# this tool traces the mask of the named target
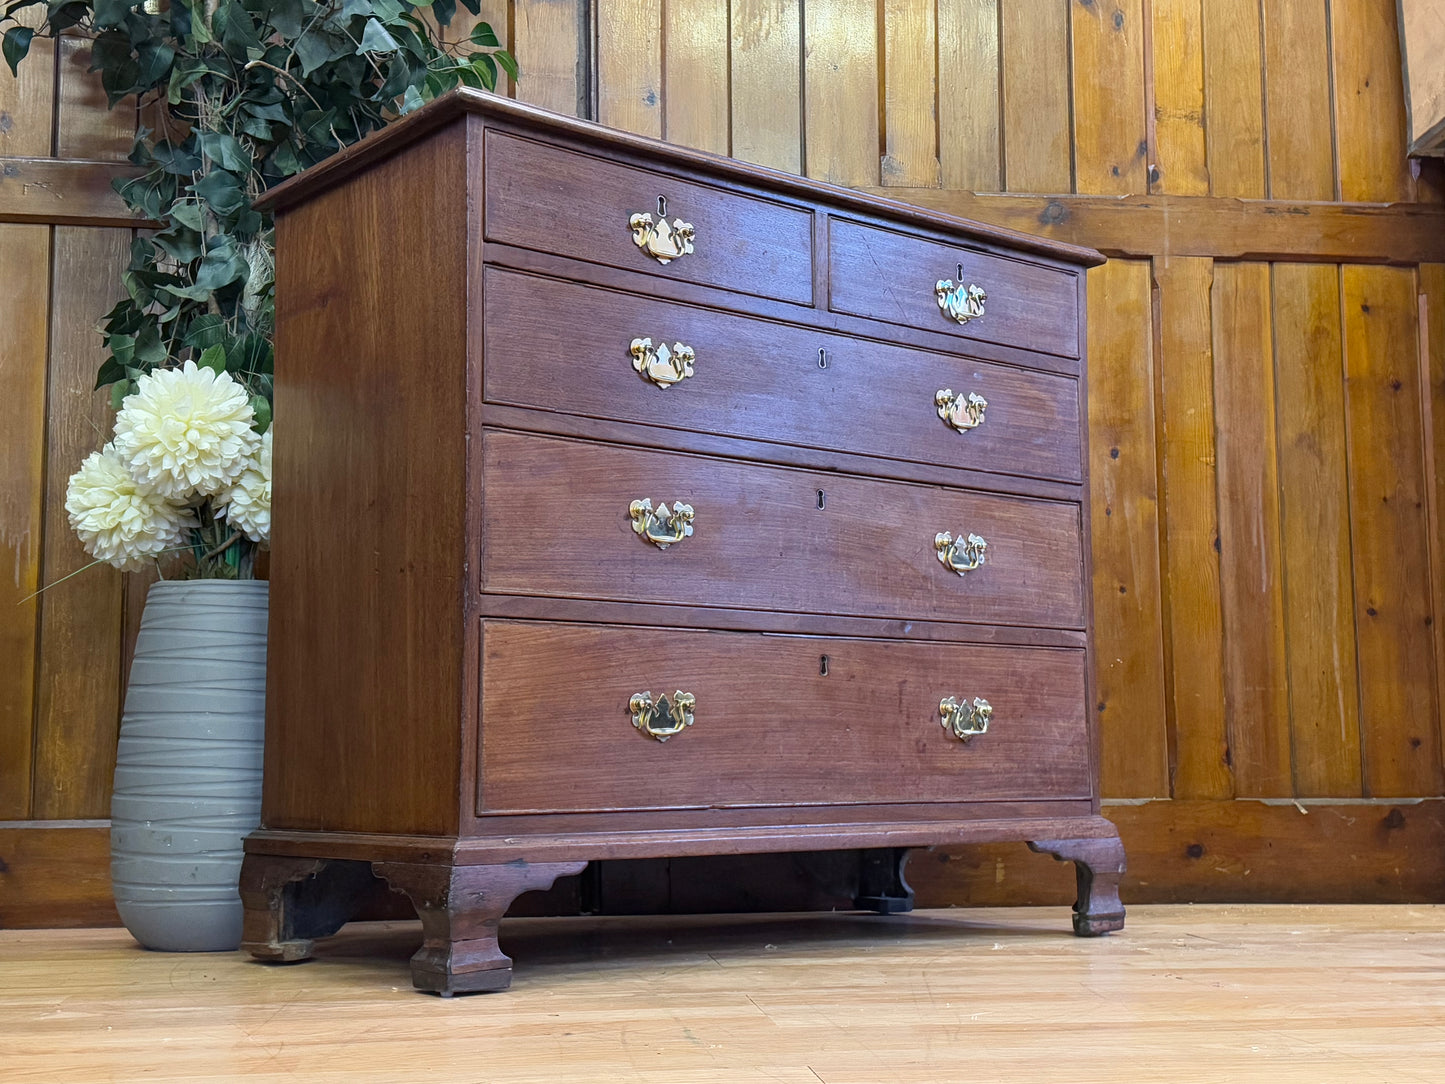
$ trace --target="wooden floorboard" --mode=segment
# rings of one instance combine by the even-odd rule
[[[119,930],[0,931],[0,1062],[6,1084],[45,1081],[431,1081],[518,1082],[874,1084],[976,1081],[1163,1082],[1439,1082],[1445,1035],[1445,906],[1160,906],[1133,908],[1125,933],[1094,941],[1073,938],[1063,908],[940,910],[889,918],[856,915],[515,919],[504,925],[503,944],[519,963],[509,992],[444,1000],[411,991],[405,962],[420,939],[416,924],[353,924],[307,964],[268,967],[234,954],[189,955],[146,953]]]

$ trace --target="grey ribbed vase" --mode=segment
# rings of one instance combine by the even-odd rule
[[[265,581],[190,580],[157,582],[149,590],[132,662],[120,732],[111,817],[112,880],[117,907],[126,929],[146,948],[173,951],[225,951],[239,947],[243,914],[238,889],[243,839],[260,821],[268,588]]]

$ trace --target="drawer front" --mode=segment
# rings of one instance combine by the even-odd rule
[[[1084,610],[1079,508],[1073,503],[1035,500],[500,431],[485,431],[482,589],[496,593],[817,613],[1082,629]],[[693,508],[691,534],[661,549],[635,530],[630,505],[645,498],[656,513],[681,501]],[[970,555],[962,543],[971,533],[987,541],[982,566],[961,575],[940,562],[935,539],[945,531],[961,541],[949,556],[965,568]],[[682,527],[640,517],[642,528],[663,541]],[[674,619],[659,611],[659,623]]]
[[[561,148],[490,131],[485,136],[485,236],[490,240],[672,279],[812,305],[812,215],[809,211],[611,162]],[[630,222],[634,214],[649,214],[656,225],[659,220],[659,196],[665,200],[667,222],[682,220],[692,226],[692,251],[662,263],[637,245]],[[671,249],[664,239],[651,244],[664,253],[677,250],[675,237]]]
[[[480,808],[485,811],[570,811],[737,805],[846,804],[1088,798],[1090,794],[1084,654],[1079,650],[987,647],[695,631],[494,621],[483,624]],[[951,697],[970,706],[977,697],[993,708],[985,733],[962,740],[942,724],[941,701]],[[691,724],[663,740],[648,736],[633,719],[662,731],[679,725],[658,698],[692,695]],[[633,697],[652,694],[652,711]]]
[[[836,219],[830,221],[830,308],[837,311],[908,326],[1069,357],[1079,356],[1078,290],[1075,274]],[[987,299],[982,302],[982,314],[961,324],[940,306],[937,289],[941,280],[982,287]]]
[[[490,268],[485,273],[485,396],[492,402],[973,469],[1077,482],[1081,477],[1078,387],[1075,380],[861,340]],[[690,375],[655,352],[660,345],[673,353],[679,342],[695,354]],[[651,339],[652,353],[631,350],[634,340]],[[938,396],[951,391],[944,419]]]

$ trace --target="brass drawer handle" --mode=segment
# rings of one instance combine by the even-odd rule
[[[956,538],[949,532],[941,532],[935,536],[935,548],[938,559],[945,567],[961,576],[982,566],[985,562],[988,542],[982,537],[972,533]]]
[[[692,535],[693,531],[694,510],[692,506],[676,501],[670,510],[664,501],[654,510],[650,499],[632,500],[629,509],[633,531],[662,550]]]
[[[987,700],[980,698],[973,698],[972,703],[962,702],[953,697],[946,697],[940,703],[940,711],[943,727],[965,744],[973,737],[987,733],[993,709]]]
[[[958,283],[951,279],[943,279],[936,282],[935,290],[938,306],[946,316],[963,325],[974,319],[983,318],[987,296],[984,288],[976,284],[962,282],[963,274],[962,265],[958,265]]]
[[[651,212],[633,213],[627,221],[636,245],[663,265],[683,256],[694,252],[695,231],[693,225],[678,218],[669,223],[666,217],[666,200],[661,194],[658,198],[658,219],[654,222]]]
[[[645,379],[663,389],[694,375],[695,351],[681,342],[674,342],[671,348],[660,341],[655,347],[650,338],[634,338],[630,344],[633,368]]]
[[[662,742],[694,724],[695,696],[680,690],[675,692],[670,702],[667,694],[662,694],[655,702],[650,690],[635,694],[629,700],[629,708],[634,726],[644,734]]]
[[[959,432],[964,432],[979,427],[985,420],[985,413],[988,403],[984,397],[974,392],[953,394],[952,389],[943,389],[936,392],[935,399],[938,415],[947,425]]]

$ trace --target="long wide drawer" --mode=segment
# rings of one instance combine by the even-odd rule
[[[595,263],[792,302],[812,305],[812,213],[804,209],[595,158],[576,151],[489,131],[485,138],[485,232],[488,239]],[[683,221],[691,230],[690,251],[683,252],[679,236],[656,239],[632,227],[634,215],[648,217],[652,227]],[[664,262],[649,252],[662,252]]]
[[[1079,355],[1078,281],[1074,273],[833,218],[830,230],[829,304],[833,310],[918,328],[1071,357]],[[946,282],[954,288],[946,291],[941,305],[939,287]],[[982,292],[968,296],[969,287],[976,287]]]
[[[1068,628],[1085,626],[1079,506],[1072,503],[1011,497],[488,429],[483,436],[483,590],[498,593],[966,622]],[[692,508],[690,524],[677,518],[677,501]]]
[[[1071,481],[1081,478],[1078,386],[1076,380],[841,336],[488,267],[485,273],[485,396],[492,402],[989,471]]]
[[[1084,798],[1090,795],[1084,652],[1073,649],[1016,648],[486,620],[483,624],[479,809],[486,812],[633,809],[730,805],[852,804]],[[986,732],[962,739],[943,721],[948,698],[966,707],[951,720],[960,732],[980,729],[988,707]]]

